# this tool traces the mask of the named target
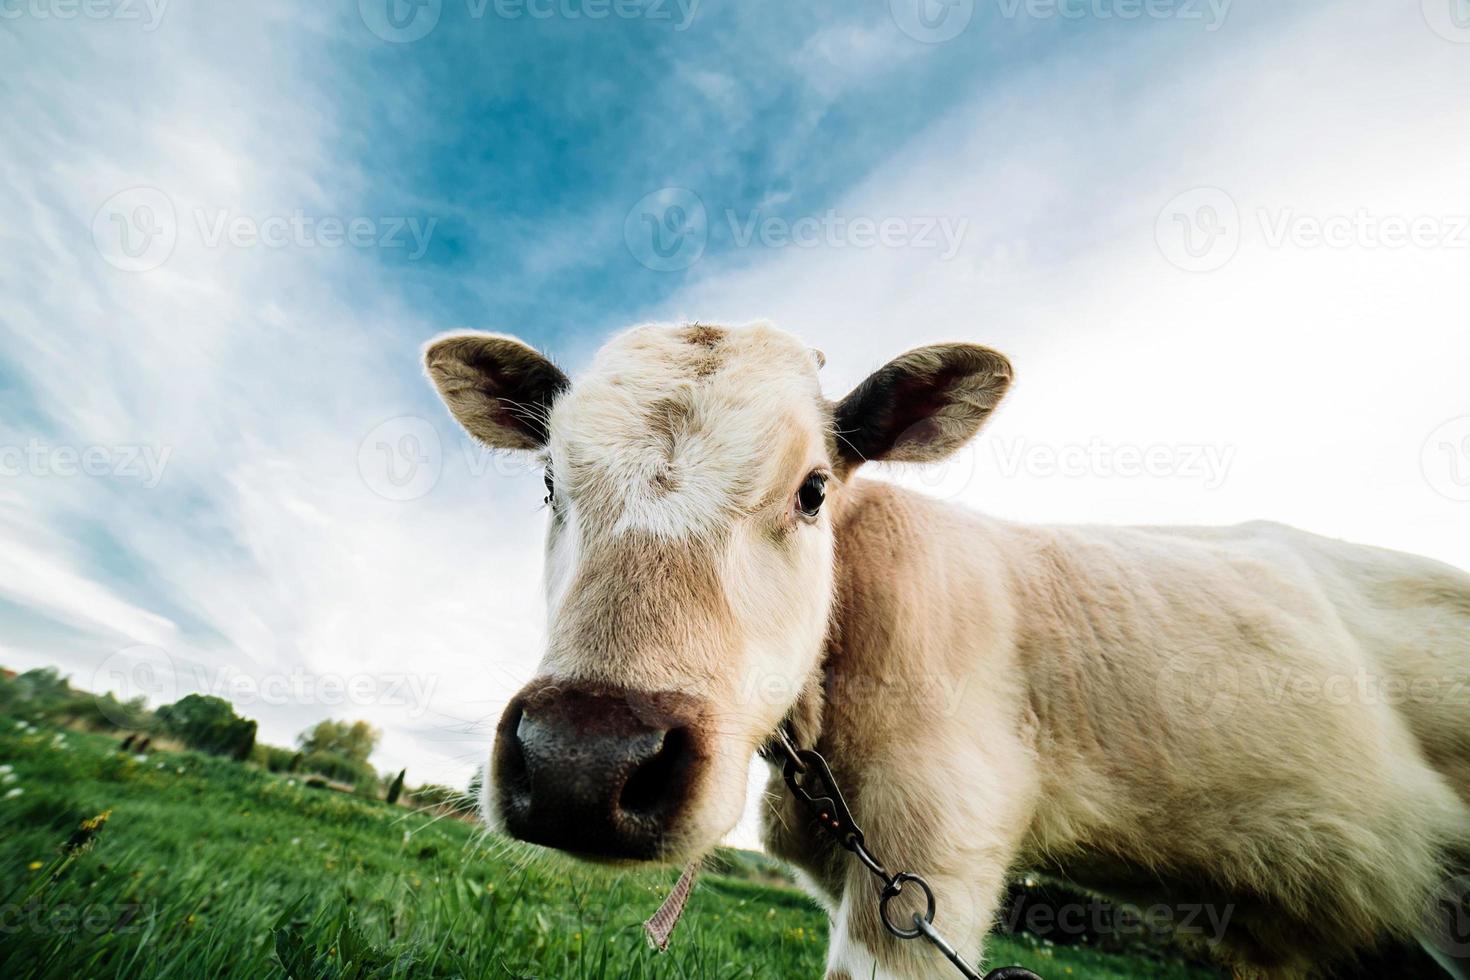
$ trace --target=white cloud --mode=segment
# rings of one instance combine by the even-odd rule
[[[116,596],[105,586],[82,576],[52,555],[32,549],[14,537],[9,537],[0,553],[0,596],[32,607],[47,615],[89,631],[121,636],[134,642],[167,645],[176,639],[176,626],[165,617],[140,608]]]
[[[818,97],[818,107],[825,107],[825,102],[851,85],[871,84],[897,69],[908,59],[918,54],[919,50],[910,39],[898,32],[885,17],[868,23],[841,23],[819,29],[809,35],[792,57],[792,69],[807,91]]]
[[[333,104],[296,46],[311,44],[319,16],[303,12],[287,31],[267,17],[177,11],[166,28],[126,45],[90,23],[70,31],[29,24],[28,69],[6,78],[13,130],[0,164],[13,193],[0,203],[0,225],[16,231],[3,247],[9,367],[20,374],[40,422],[0,422],[0,444],[20,445],[39,429],[52,447],[138,445],[170,449],[166,476],[155,490],[102,478],[26,474],[6,481],[0,499],[0,594],[74,630],[6,651],[23,668],[44,653],[87,685],[108,654],[137,642],[164,647],[182,671],[169,693],[203,690],[234,694],[243,712],[262,721],[262,739],[283,743],[321,717],[363,717],[386,730],[376,764],[410,769],[410,779],[463,784],[489,742],[481,722],[522,682],[538,652],[535,581],[537,479],[499,480],[463,444],[418,373],[418,342],[444,325],[417,323],[360,249],[219,246],[199,223],[224,211],[257,223],[299,211],[351,220],[361,180],[338,160],[332,127],[316,107]],[[377,422],[416,415],[444,441],[443,473],[427,494],[405,502],[383,498],[377,474],[362,472],[359,447]],[[112,196],[142,185],[162,191],[175,246],[162,264],[141,273],[115,269],[93,243],[94,214]],[[75,78],[112,79],[112,94],[134,93],[103,111]],[[343,698],[320,682],[379,681]],[[92,575],[98,557],[127,568],[125,589],[116,568]],[[278,694],[300,677],[315,678],[307,694]],[[412,681],[410,698],[387,688],[394,677]],[[97,542],[66,541],[95,524]]]
[[[1470,565],[1470,539],[1435,540],[1418,533],[1420,521],[1452,512],[1419,473],[1419,448],[1435,425],[1470,410],[1458,364],[1470,363],[1470,331],[1463,330],[1463,282],[1470,248],[1271,248],[1266,231],[1283,211],[1325,219],[1364,210],[1375,216],[1470,216],[1470,193],[1455,166],[1470,147],[1451,100],[1424,96],[1448,90],[1465,71],[1454,50],[1402,11],[1375,9],[1353,19],[1284,21],[1266,44],[1239,45],[1224,30],[1175,55],[1141,44],[1090,67],[1045,65],[1000,87],[992,84],[877,169],[836,210],[876,218],[950,214],[970,219],[961,255],[945,263],[931,249],[779,249],[751,267],[701,280],[656,312],[732,320],[769,316],[824,348],[829,387],[836,393],[887,357],[923,340],[959,337],[990,343],[1013,356],[1019,382],[978,455],[981,468],[994,469],[998,457],[985,443],[1023,438],[1063,447],[1099,436],[1113,444],[1234,445],[1236,466],[1217,490],[1172,477],[1135,486],[1112,478],[975,480],[963,497],[1027,519],[1229,521],[1250,513],[1284,516],[1337,533],[1409,545]],[[1200,184],[1227,188],[1239,209],[1244,234],[1236,257],[1217,273],[1186,273],[1168,263],[1155,240],[1155,219],[1169,198]],[[1165,71],[1186,64],[1190,92],[1160,88],[1123,104],[1108,91],[1120,74]],[[1283,99],[1277,46],[1295,50],[1290,88],[1313,106]],[[1237,6],[1231,29],[1250,23]]]

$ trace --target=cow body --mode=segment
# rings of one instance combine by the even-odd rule
[[[939,892],[939,928],[977,959],[1008,872],[1024,867],[1047,868],[1106,896],[1143,906],[1200,907],[1243,976],[1308,976],[1311,963],[1423,930],[1428,907],[1470,855],[1470,576],[1430,560],[1338,542],[1267,523],[1227,528],[1030,527],[1000,522],[884,484],[854,480],[835,516],[837,573],[831,652],[795,713],[798,737],[827,755],[873,848],[889,866],[923,873]],[[767,844],[772,851],[805,869],[809,885],[834,915],[831,969],[835,976],[944,977],[951,969],[930,949],[883,935],[868,873],[815,834],[778,784],[768,793]]]
[[[966,341],[931,344],[896,356],[835,402],[820,387],[821,354],[765,323],[731,328],[698,323],[642,325],[610,339],[575,383],[539,352],[509,336],[449,334],[425,348],[425,368],[453,414],[482,444],[538,461],[545,474],[547,643],[536,677],[505,708],[483,790],[486,821],[518,838],[600,859],[684,862],[708,853],[740,819],[751,757],[783,723],[829,758],[874,849],[889,867],[920,873],[935,887],[939,928],[976,962],[1009,872],[1046,867],[1119,900],[1201,907],[1240,975],[1288,980],[1325,961],[1424,930],[1432,900],[1470,891],[1454,878],[1470,854],[1470,577],[1432,562],[1261,524],[1227,529],[1044,528],[1005,523],[859,476],[868,462],[923,463],[946,459],[980,431],[1012,384],[1007,357]],[[819,835],[780,784],[767,794],[769,849],[795,863],[831,913],[833,978],[911,980],[951,975],[935,950],[884,933],[869,873]]]

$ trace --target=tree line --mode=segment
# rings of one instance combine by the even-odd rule
[[[324,719],[299,734],[294,749],[257,742],[258,722],[238,715],[232,702],[213,695],[191,694],[151,710],[142,696],[122,701],[109,692],[97,694],[76,688],[55,667],[33,669],[14,675],[0,670],[0,713],[60,725],[74,725],[94,731],[113,731],[138,736],[123,743],[130,749],[148,739],[167,737],[191,749],[246,762],[279,774],[299,774],[310,783],[350,788],[357,794],[396,803],[404,792],[405,771],[378,773],[368,760],[380,742],[382,732],[365,721]],[[408,791],[409,798],[420,805],[439,805],[459,808],[466,804],[466,792],[430,784]]]

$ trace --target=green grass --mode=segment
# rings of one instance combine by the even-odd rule
[[[670,870],[611,873],[483,836],[473,826],[300,785],[241,764],[192,753],[156,753],[143,762],[118,753],[115,741],[99,736],[22,728],[0,717],[0,761],[14,770],[0,777],[0,975],[9,978],[298,978],[533,977],[555,979],[821,977],[826,935],[824,915],[795,890],[713,874],[703,877],[669,953],[648,949],[639,924],[656,908],[676,874]],[[1210,975],[1162,962],[1109,957],[1083,949],[1037,945],[996,937],[990,963],[1020,963],[1053,978],[1196,980]],[[87,850],[64,859],[58,850],[83,820],[110,810],[110,817]]]

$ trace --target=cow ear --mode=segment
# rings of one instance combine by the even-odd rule
[[[919,348],[897,357],[872,374],[835,406],[834,418],[837,452],[848,470],[868,460],[927,462],[943,459],[958,449],[980,429],[1009,387],[1012,376],[1011,364],[1004,355],[980,345],[952,343]]]
[[[438,338],[427,346],[424,356],[427,373],[453,416],[472,436],[491,448],[533,450],[543,447],[547,441],[549,413],[556,397],[571,385],[566,376],[543,355],[515,338],[484,333],[461,333]]]

